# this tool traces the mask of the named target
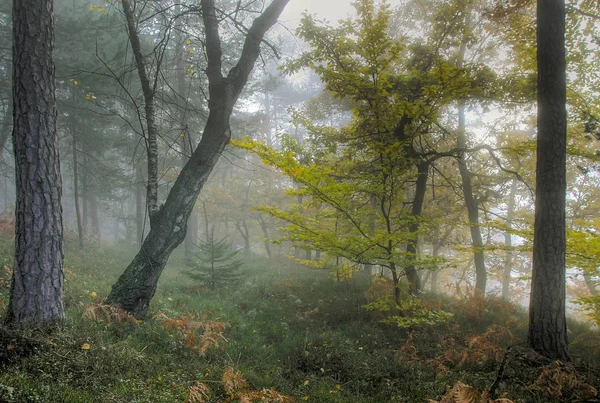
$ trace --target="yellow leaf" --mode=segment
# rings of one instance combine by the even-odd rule
[[[94,290],[93,293],[92,291],[90,295],[93,297],[96,297],[97,295],[97,294]]]
[[[184,42],[188,45],[191,45],[192,41],[189,39],[188,39]]]
[[[91,346],[89,345],[91,344],[85,343],[81,345],[81,349],[84,350],[90,350]]]
[[[95,5],[90,5],[90,6],[89,10],[92,11],[96,11],[94,10],[98,7]]]
[[[309,385],[309,380],[305,380],[303,384],[305,386]]]

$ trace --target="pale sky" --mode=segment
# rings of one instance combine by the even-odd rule
[[[318,19],[326,19],[333,24],[338,20],[350,16],[355,9],[351,6],[352,0],[291,0],[279,20],[285,25],[292,29],[296,28],[303,12],[307,10],[311,14],[316,14]]]

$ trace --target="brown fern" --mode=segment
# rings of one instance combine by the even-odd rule
[[[91,305],[84,309],[82,317],[99,323],[104,323],[108,325],[115,323],[119,324],[125,322],[138,325],[138,321],[128,312],[116,306],[106,304],[105,302],[100,302],[95,304]]]
[[[223,333],[230,323],[208,320],[208,313],[203,314],[202,318],[197,318],[188,313],[184,316],[176,318],[171,318],[162,313],[158,313],[153,318],[160,318],[163,326],[168,331],[174,331],[179,332],[182,344],[189,348],[197,351],[202,357],[210,348],[218,348],[221,342],[227,341]],[[202,336],[198,333],[202,329]]]
[[[188,395],[184,403],[203,403],[207,402],[210,396],[210,391],[206,384],[199,381],[196,381],[192,386],[187,389]]]
[[[430,399],[426,399],[428,403],[516,403],[509,399],[504,397],[497,399],[489,399],[487,391],[482,394],[474,388],[459,381],[452,389],[447,390],[446,394],[442,398],[442,400],[438,401]]]
[[[598,396],[597,390],[592,386],[587,383],[580,380],[576,371],[572,366],[559,361],[555,361],[544,367],[535,382],[527,387],[528,390],[537,390],[542,392],[553,398],[560,399],[564,397],[564,393],[566,388],[580,399],[591,399]]]

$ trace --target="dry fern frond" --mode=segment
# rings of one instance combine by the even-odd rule
[[[259,402],[264,403],[294,403],[295,401],[292,397],[282,394],[278,392],[274,389],[264,389],[260,391],[247,390],[241,391],[230,396],[223,403],[230,403],[234,402],[245,403],[255,403]]]
[[[525,388],[529,390],[536,390],[544,392],[549,396],[558,399],[562,398],[566,387],[571,393],[582,399],[589,399],[597,397],[598,393],[594,387],[580,380],[575,369],[571,366],[560,361],[555,361],[544,367],[540,374],[534,383]]]
[[[239,391],[249,389],[249,384],[242,378],[242,374],[240,371],[236,371],[232,368],[228,366],[225,371],[222,379],[226,393],[229,395],[232,395]]]
[[[419,360],[416,347],[413,344],[414,331],[409,334],[409,336],[404,345],[400,349],[396,351],[396,360],[399,362],[411,362]]]
[[[503,397],[498,399],[493,400],[488,398],[485,392],[482,394],[474,388],[459,381],[452,389],[449,389],[439,402],[431,399],[427,399],[427,403],[516,403],[511,400]]]
[[[184,403],[203,403],[207,402],[210,395],[210,391],[206,384],[199,381],[198,380],[195,384],[188,388],[188,395]]]
[[[198,319],[188,313],[184,316],[176,318],[170,318],[163,313],[158,313],[152,318],[160,318],[163,326],[168,331],[172,330],[180,332],[182,344],[191,349],[196,350],[202,355],[205,355],[208,350],[213,347],[217,348],[222,341],[227,341],[223,333],[230,323],[208,320],[208,313],[203,314],[201,318]],[[200,329],[203,331],[202,336],[197,333]]]
[[[108,325],[114,322],[118,324],[125,322],[138,325],[138,321],[128,312],[116,306],[110,305],[103,302],[100,302],[89,306],[83,311],[82,317],[99,323],[104,323]]]

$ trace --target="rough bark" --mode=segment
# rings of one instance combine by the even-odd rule
[[[548,358],[569,360],[565,308],[565,256],[566,244],[565,221],[566,189],[566,94],[565,27],[565,0],[537,0],[537,33],[538,97],[538,126],[534,239],[532,285],[530,300],[528,345]]]
[[[14,0],[13,5],[13,109],[14,113],[13,138],[17,190],[15,232],[15,257],[10,299],[8,304],[7,323],[22,326],[37,326],[64,320],[63,295],[63,236],[61,195],[61,180],[56,122],[57,117],[54,76],[54,23],[53,0]]]
[[[508,301],[510,298],[510,292],[511,276],[513,265],[513,251],[511,250],[512,246],[512,234],[508,230],[505,234],[505,244],[507,248],[505,257],[502,287],[502,299]],[[512,183],[508,201],[506,221],[508,226],[511,227],[514,216],[516,202],[515,201],[517,189],[517,182],[515,178]]]
[[[154,222],[137,255],[113,287],[107,301],[118,305],[140,318],[146,315],[149,303],[155,292],[158,280],[173,249],[184,240],[187,227],[187,222],[199,194],[231,136],[229,121],[234,106],[242,90],[259,55],[260,45],[267,30],[274,25],[289,0],[274,0],[259,17],[255,19],[247,34],[240,59],[225,77],[222,73],[222,52],[218,29],[218,18],[213,0],[204,0],[200,2],[205,30],[206,53],[208,61],[206,72],[209,83],[209,114],[200,143],[180,173],[169,193],[163,207],[154,215]]]

